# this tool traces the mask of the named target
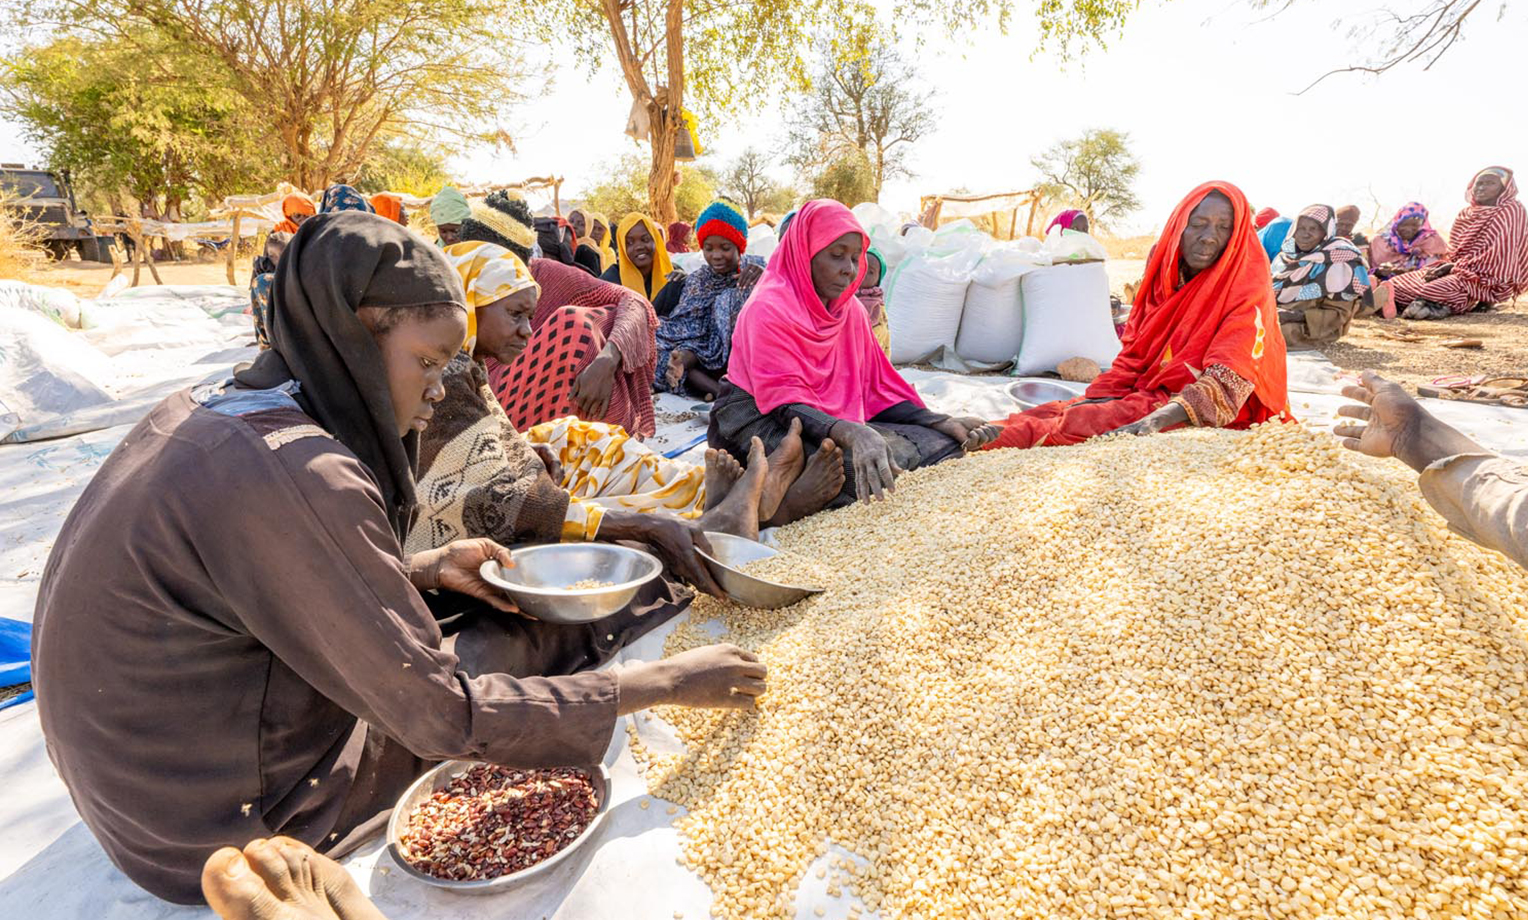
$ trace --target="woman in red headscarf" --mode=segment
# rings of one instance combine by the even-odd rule
[[[1140,290],[1123,336],[1123,349],[1110,370],[1096,379],[1081,398],[1038,406],[998,423],[1003,429],[992,448],[1072,445],[1105,433],[1151,434],[1183,425],[1242,428],[1283,415],[1287,405],[1285,345],[1279,326],[1267,266],[1244,194],[1231,183],[1209,182],[1195,189],[1175,209],[1149,259]]]
[[[814,462],[839,466],[838,484],[820,499],[832,508],[891,492],[896,474],[945,460],[986,444],[998,432],[978,419],[953,418],[928,410],[910,384],[896,371],[874,337],[868,315],[855,296],[865,275],[869,239],[850,210],[836,201],[817,200],[802,206],[736,322],[726,380],[710,412],[709,443],[744,458],[753,437],[760,437],[770,452],[799,425],[804,444],[819,446]],[[802,479],[815,472],[810,463]]]

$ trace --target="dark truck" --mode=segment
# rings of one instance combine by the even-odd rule
[[[0,164],[0,191],[5,209],[26,226],[37,233],[40,241],[55,260],[66,259],[70,250],[77,251],[83,261],[110,262],[110,236],[98,236],[86,212],[78,207],[67,172],[25,168],[19,164]]]

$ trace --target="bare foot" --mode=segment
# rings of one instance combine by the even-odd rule
[[[789,488],[801,475],[806,463],[803,443],[800,436],[801,424],[799,419],[793,418],[787,435],[768,456],[769,474],[766,481],[758,512],[760,520],[768,521],[775,516]]]
[[[704,479],[705,499],[704,510],[708,511],[721,504],[744,473],[742,465],[727,450],[707,449],[705,453],[705,475]]]
[[[801,519],[821,510],[841,492],[846,478],[843,450],[830,439],[825,439],[805,466],[801,474],[790,487],[776,512],[767,522],[767,526],[781,526]]]
[[[366,898],[343,867],[300,842],[286,837],[253,840],[241,851],[228,846],[214,853],[203,866],[202,888],[210,906],[224,920],[386,920],[385,916]]]
[[[681,349],[675,349],[671,351],[668,364],[665,371],[665,382],[669,391],[674,393],[678,393],[689,369],[688,363],[685,356],[691,353]]]
[[[704,513],[698,522],[704,530],[718,531],[757,541],[759,534],[759,506],[769,472],[770,464],[761,440],[755,436],[751,444],[748,466],[740,479],[721,502]]]

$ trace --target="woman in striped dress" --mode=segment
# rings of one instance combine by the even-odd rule
[[[1509,301],[1528,288],[1528,212],[1517,198],[1518,190],[1512,169],[1491,166],[1476,175],[1468,191],[1468,205],[1456,216],[1451,232],[1448,260],[1431,267],[1394,276],[1377,288],[1375,303],[1387,317],[1401,310],[1406,319],[1435,319]]]

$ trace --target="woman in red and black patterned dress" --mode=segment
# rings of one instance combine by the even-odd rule
[[[521,200],[492,198],[461,224],[461,240],[483,240],[501,245],[525,259],[541,291],[532,323],[534,334],[524,353],[509,366],[487,361],[490,383],[513,425],[520,431],[565,416],[618,425],[639,439],[653,434],[656,430],[652,398],[652,382],[656,366],[655,336],[659,321],[650,303],[625,287],[598,280],[579,268],[552,260],[530,258],[535,236],[528,207]]]

